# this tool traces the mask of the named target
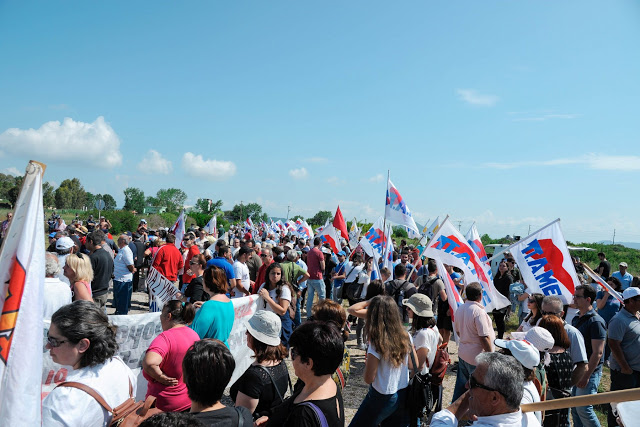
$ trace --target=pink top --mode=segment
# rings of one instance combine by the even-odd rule
[[[143,371],[143,375],[148,381],[147,396],[151,395],[156,397],[156,406],[163,411],[168,412],[183,411],[187,409],[191,406],[191,402],[188,396],[186,386],[183,380],[182,363],[184,356],[193,343],[200,340],[200,338],[197,333],[187,326],[183,327],[175,327],[163,332],[152,341],[147,352],[154,352],[158,354],[163,358],[159,368],[169,377],[178,379],[178,384],[174,386],[166,386],[156,381]]]
[[[492,322],[489,316],[480,302],[468,301],[458,308],[455,314],[455,328],[459,338],[458,356],[466,362],[475,366],[475,357],[483,351],[480,337],[489,337],[492,347],[495,337],[495,333],[493,329]]]
[[[75,285],[80,284],[84,285],[87,290],[90,297],[92,296],[92,290],[89,282],[85,281],[78,281],[74,283],[77,284]],[[73,299],[74,302],[76,299],[74,287],[75,286],[71,286],[71,291]]]

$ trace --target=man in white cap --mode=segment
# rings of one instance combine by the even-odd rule
[[[70,237],[65,236],[59,238],[56,242],[56,252],[58,257],[58,261],[60,266],[60,272],[58,278],[62,281],[70,285],[69,279],[63,274],[63,269],[66,263],[66,259],[70,254],[74,253],[76,249],[75,244]]]
[[[628,389],[640,387],[640,322],[636,316],[637,312],[640,311],[640,288],[630,287],[623,292],[624,308],[619,311],[611,320],[608,327],[608,342],[611,349],[610,367],[611,377],[611,391]],[[616,425],[616,417],[609,409],[608,420],[609,425]]]
[[[623,291],[627,289],[631,284],[633,280],[633,276],[627,272],[628,266],[627,262],[620,262],[619,267],[619,271],[614,272],[611,276],[617,278],[621,282]]]

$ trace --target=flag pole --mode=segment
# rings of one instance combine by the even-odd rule
[[[427,241],[422,250],[420,253],[419,257],[422,258],[424,252],[429,245],[432,239],[429,239],[431,240]],[[413,273],[416,270],[415,263],[411,271],[406,277],[410,278]],[[443,221],[438,225],[438,229],[440,226],[440,225],[444,223],[449,217],[449,215],[447,215]]]
[[[386,208],[386,203],[389,192],[390,171],[388,168],[388,175],[385,193],[385,207],[384,211],[383,228],[383,233],[386,233],[386,213],[387,209]],[[387,246],[388,246],[386,243],[383,249],[383,260],[386,259]]]
[[[560,221],[560,218],[557,218],[557,219],[544,226],[530,234],[528,236],[520,240],[525,240],[541,231],[542,230],[546,228],[559,221]],[[517,241],[510,245],[502,251],[499,253],[503,253],[508,251],[514,246],[516,245],[521,241]],[[491,265],[491,260],[496,256],[499,254],[494,254],[492,257],[487,260],[487,264]]]

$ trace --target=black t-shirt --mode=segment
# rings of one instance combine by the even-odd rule
[[[301,388],[290,397],[284,401],[284,403],[274,408],[266,426],[303,427],[321,427],[314,410],[310,407],[301,403],[295,404],[294,401],[303,389]],[[335,396],[327,399],[319,400],[313,400],[307,401],[316,405],[323,413],[327,421],[329,427],[344,427],[345,423],[344,406],[340,388],[336,386],[337,392]]]
[[[249,409],[242,407],[226,407],[218,410],[195,413],[192,414],[207,427],[219,427],[238,426],[239,422],[239,418],[238,409],[243,418],[244,424],[245,427],[253,425],[253,419]]]
[[[504,296],[508,299],[510,295],[510,285],[514,282],[513,278],[510,273],[506,272],[508,273],[502,274],[498,273],[493,281],[496,289]]]
[[[252,364],[231,388],[230,393],[231,398],[235,401],[239,391],[254,399],[260,399],[254,413],[258,417],[262,415],[268,415],[272,407],[282,403],[274,387],[271,379],[267,373],[259,366]],[[289,382],[288,370],[284,361],[275,366],[265,367],[271,374],[282,396],[286,394]]]
[[[200,276],[192,279],[185,290],[184,295],[190,298],[189,300],[192,304],[198,301],[207,301],[210,299],[210,295],[204,291],[203,286],[203,278]]]
[[[94,231],[95,230],[96,222],[93,220],[87,220],[86,223],[87,231],[90,232]]]
[[[598,269],[603,268],[603,271],[601,275],[602,276],[606,278],[610,277],[611,265],[609,261],[605,260],[604,260],[602,261],[601,261],[598,267]]]
[[[113,259],[112,259],[110,254],[105,250],[101,248],[94,251],[90,256],[91,264],[93,269],[94,277],[91,283],[92,292],[92,296],[95,297],[103,295],[108,292],[109,282],[111,280],[114,269]]]

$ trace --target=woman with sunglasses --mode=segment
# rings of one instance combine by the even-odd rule
[[[187,394],[187,389],[183,380],[182,367],[182,361],[187,351],[199,338],[198,334],[188,327],[195,315],[195,310],[192,304],[176,300],[171,300],[164,305],[160,316],[160,320],[163,332],[152,341],[142,362],[143,375],[148,382],[147,396],[156,396],[156,406],[163,411],[167,412],[184,411],[190,408],[191,402]]]
[[[204,302],[209,300],[209,294],[204,291],[203,278],[203,274],[205,270],[207,261],[203,254],[196,254],[191,258],[187,272],[192,278],[188,284],[184,292],[183,301],[194,303],[200,301]]]
[[[526,332],[538,324],[542,318],[542,302],[545,295],[538,293],[534,293],[528,297],[527,302],[528,307],[530,311],[528,315],[524,318],[520,326],[518,327],[517,332]]]
[[[570,397],[571,395],[571,376],[574,365],[568,350],[570,346],[570,339],[564,327],[564,323],[562,319],[556,315],[549,314],[542,317],[539,326],[549,331],[554,341],[554,345],[549,352],[549,360],[545,360],[545,370],[548,381],[547,400],[552,398],[556,399]],[[546,410],[543,425],[546,427],[569,427],[569,409]]]
[[[59,309],[53,314],[47,336],[46,347],[55,363],[72,367],[65,381],[78,382],[90,387],[100,394],[109,406],[113,408],[125,402],[131,395],[135,396],[137,382],[132,372],[116,354],[118,347],[116,340],[116,327],[110,324],[107,316],[95,303],[87,301],[77,301]],[[93,397],[80,389],[68,386],[57,386],[44,400],[42,406],[42,422],[43,426],[54,425],[65,425],[77,427],[102,425],[106,426],[110,424],[112,417]]]
[[[78,253],[67,256],[63,270],[64,276],[68,278],[71,284],[72,298],[73,301],[84,300],[93,302],[92,296],[91,283],[93,279],[93,271],[91,262],[88,256],[78,252]]]
[[[513,278],[509,272],[508,266],[505,261],[501,261],[496,276],[493,281],[495,287],[505,298],[509,299],[510,295],[510,286],[513,282]],[[510,307],[510,306],[499,309],[495,309],[492,313],[496,324],[497,334],[497,338],[502,339],[506,329],[505,318]]]
[[[261,285],[258,291],[259,298],[257,302],[257,310],[264,310],[272,312],[279,316],[281,320],[281,340],[283,345],[287,348],[289,347],[289,339],[293,330],[293,324],[289,310],[293,296],[295,292],[289,283],[285,281],[282,275],[282,268],[279,263],[275,262],[269,265],[265,273],[266,281],[263,285]]]
[[[203,303],[197,302],[194,306],[199,309],[190,327],[199,335],[201,339],[210,338],[218,339],[228,346],[228,340],[233,324],[235,315],[233,304],[226,294],[227,290],[228,281],[224,270],[215,266],[210,266],[204,271],[203,276],[204,291],[210,295],[210,299]]]

